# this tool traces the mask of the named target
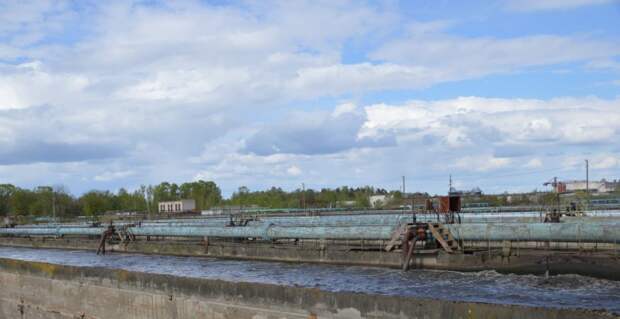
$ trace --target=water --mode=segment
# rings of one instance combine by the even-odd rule
[[[323,290],[336,292],[343,291],[376,294],[421,297],[502,304],[513,304],[535,306],[598,309],[604,309],[620,315],[620,282],[575,275],[560,275],[547,278],[531,275],[506,275],[491,271],[467,273],[449,271],[413,270],[404,273],[398,270],[372,267],[319,265],[315,264],[298,264],[271,262],[226,260],[210,258],[111,253],[105,256],[98,256],[94,252],[0,247],[0,257],[22,260],[77,266],[99,267],[197,278],[218,279],[236,282],[249,282],[319,288]]]

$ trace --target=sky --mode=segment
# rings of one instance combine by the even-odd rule
[[[243,184],[253,191],[277,186],[284,189],[313,188],[368,185],[399,190],[402,176],[406,176],[407,190],[441,194],[447,192],[450,174],[457,189],[481,188],[485,193],[516,192],[546,189],[542,184],[556,176],[561,180],[585,178],[585,159],[589,159],[591,179],[620,179],[620,0],[354,1],[0,1],[0,182],[30,188],[40,185],[63,185],[76,195],[94,189],[130,188],[167,181],[179,183],[201,179],[215,181],[227,197]]]

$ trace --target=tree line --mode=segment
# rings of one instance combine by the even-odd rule
[[[326,208],[349,207],[364,208],[371,207],[370,196],[379,194],[386,195],[389,200],[383,207],[392,208],[413,204],[421,205],[430,195],[426,193],[408,194],[405,199],[400,191],[390,191],[369,186],[353,187],[323,188],[318,190],[298,188],[289,192],[275,186],[265,190],[250,191],[246,186],[239,187],[228,200],[223,198],[219,187],[212,181],[199,180],[180,184],[165,182],[155,185],[143,185],[134,190],[120,189],[116,192],[105,190],[93,190],[78,196],[71,195],[63,186],[40,186],[33,189],[25,189],[9,184],[0,184],[0,216],[12,215],[31,216],[50,216],[55,215],[59,217],[95,216],[110,212],[138,212],[150,214],[158,213],[158,202],[185,199],[195,199],[197,211],[221,207],[245,208],[249,207],[270,208]],[[537,205],[555,202],[555,194],[535,191],[527,194],[513,194],[483,195],[463,198],[464,202],[486,202],[489,206],[520,205]],[[615,194],[620,194],[619,189]]]
[[[363,208],[370,207],[369,196],[376,194],[396,194],[400,197],[400,192],[396,191],[389,192],[385,189],[368,186],[352,188],[347,186],[344,186],[333,189],[327,188],[323,188],[319,190],[307,189],[298,189],[288,192],[277,187],[273,187],[267,190],[261,191],[251,191],[245,187],[240,187],[237,191],[233,193],[230,199],[225,201],[226,205],[242,207],[253,205],[264,208],[332,208],[344,206],[349,206]]]
[[[325,188],[319,190],[307,189],[298,189],[288,192],[276,187],[265,190],[251,191],[245,186],[240,187],[229,199],[223,199],[220,188],[212,181],[199,181],[180,184],[165,182],[155,185],[143,185],[134,190],[120,189],[116,192],[105,190],[91,190],[79,196],[71,195],[64,186],[40,186],[33,189],[27,189],[8,184],[0,184],[0,216],[12,215],[17,216],[56,216],[60,217],[95,216],[110,212],[131,212],[158,213],[158,202],[185,199],[195,199],[197,210],[204,210],[216,207],[250,207],[273,208],[320,208],[346,206],[369,207],[369,196],[375,194],[389,194],[398,199],[401,193],[368,186],[355,188],[346,186],[333,189]]]
[[[12,215],[19,216],[51,216],[55,215],[59,217],[90,216],[100,215],[107,212],[133,212],[156,213],[158,202],[182,199],[194,199],[196,203],[196,209],[201,210],[210,208],[222,202],[221,190],[213,181],[198,181],[179,184],[164,182],[157,185],[143,185],[132,191],[122,188],[115,193],[108,190],[92,190],[79,196],[73,196],[62,186],[40,186],[33,189],[25,189],[9,184],[0,184],[0,216]]]

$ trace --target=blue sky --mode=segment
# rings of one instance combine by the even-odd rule
[[[481,187],[487,193],[544,189],[542,183],[552,178],[571,179],[584,177],[584,159],[590,159],[592,178],[620,179],[620,2],[615,0],[379,1],[104,1],[0,1],[0,182],[27,187],[62,184],[77,194],[93,189],[129,188],[166,181],[214,180],[228,196],[242,184],[254,190],[277,186],[293,190],[302,184],[313,188],[368,185],[398,190],[402,174],[407,176],[409,190],[445,193],[450,173],[459,188]]]

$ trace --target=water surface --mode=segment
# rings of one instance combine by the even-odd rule
[[[79,251],[0,247],[0,257],[74,266],[100,267],[197,278],[218,279],[236,282],[248,282],[319,288],[323,290],[335,292],[343,291],[389,295],[436,298],[450,300],[551,307],[603,309],[620,314],[620,282],[575,275],[558,275],[547,278],[531,275],[500,274],[494,271],[487,271],[466,273],[450,271],[414,270],[403,272],[393,269],[372,267],[282,263],[278,262],[244,261],[209,258],[112,253],[104,256],[99,256],[90,251]]]

